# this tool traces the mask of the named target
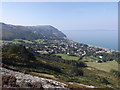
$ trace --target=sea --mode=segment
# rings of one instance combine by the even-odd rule
[[[118,31],[116,30],[63,30],[62,32],[67,35],[68,38],[75,41],[86,44],[94,46],[97,46],[105,48],[114,50],[118,50]]]

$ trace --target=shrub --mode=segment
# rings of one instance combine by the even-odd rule
[[[79,61],[78,63],[77,61],[77,66],[80,67],[86,67],[87,66],[86,63],[82,62],[84,61]]]
[[[120,71],[117,71],[112,69],[110,72],[114,75],[118,77],[119,79],[120,77]]]
[[[108,82],[108,80],[104,78],[100,78],[100,82],[107,85],[108,84],[110,84],[110,82]]]

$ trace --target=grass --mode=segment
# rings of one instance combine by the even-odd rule
[[[83,57],[81,61],[97,61],[101,59],[91,56],[86,56],[84,57]]]
[[[115,61],[109,61],[107,62],[102,63],[90,62],[86,62],[87,64],[87,66],[93,67],[99,70],[106,71],[106,72],[110,72],[111,69],[118,70],[118,63]]]
[[[30,72],[31,75],[32,73],[32,75],[41,77],[51,79],[57,79],[53,76],[55,75],[46,74],[42,73]]]
[[[22,43],[16,40],[11,41],[3,40],[3,43],[9,43],[16,44],[20,44]]]
[[[101,88],[101,87],[105,88],[103,87],[108,87],[108,86],[104,84],[99,81],[100,78],[104,78],[108,80],[111,84],[109,85],[112,87],[118,87],[119,86],[118,83],[119,82],[118,79],[119,78],[117,78],[109,72],[102,71],[91,67],[86,67],[88,68],[83,68],[84,72],[84,77],[78,77],[78,79],[81,83],[85,84],[89,84],[95,86],[97,86]]]
[[[48,54],[48,52],[46,51],[36,51],[39,53],[44,54]]]
[[[61,56],[63,59],[68,60],[78,60],[80,58],[76,56],[70,56],[66,54],[56,54],[54,55]]]
[[[45,44],[44,40],[42,39],[35,40],[33,41],[20,39],[15,39],[10,41],[6,40],[0,40],[4,42],[2,43],[8,43],[17,44],[21,44],[22,42],[25,43],[31,44],[35,43],[40,44]]]
[[[13,42],[19,42],[23,41],[23,42],[32,44],[34,42],[32,42],[28,40],[18,39],[14,39]]]
[[[107,79],[111,84],[109,85],[112,87],[118,87],[118,79],[114,77],[111,73],[102,71],[100,70],[98,70],[94,68],[90,67],[82,68],[82,69],[84,72],[84,76],[78,76],[70,77],[65,75],[59,74],[41,73],[43,71],[44,73],[44,69],[40,68],[35,68],[37,69],[30,67],[32,68],[26,67],[18,67],[17,66],[18,70],[23,70],[28,71],[28,73],[33,75],[41,77],[55,80],[59,80],[67,82],[75,82],[84,84],[89,85],[91,85],[101,88],[109,87],[108,86],[104,84],[99,81],[99,78],[103,78],[103,77]],[[41,61],[43,61],[40,63],[46,63],[48,64],[48,61],[49,63],[49,65],[55,66],[54,65],[56,65],[61,68],[66,64],[60,64],[59,66],[59,63],[55,62],[55,64],[51,63],[53,62],[50,63],[50,61],[49,61],[40,60]],[[66,71],[66,73],[69,69],[66,67],[67,68]],[[74,86],[77,87],[79,86]]]
[[[15,39],[11,41],[3,40],[3,43],[8,43],[17,44],[21,44],[23,42],[31,44],[34,43],[28,40],[19,39]],[[22,41],[22,42],[21,43],[21,41]]]

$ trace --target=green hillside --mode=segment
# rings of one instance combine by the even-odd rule
[[[81,83],[89,85],[93,85],[97,87],[103,88],[108,87],[117,88],[119,87],[117,83],[118,83],[118,80],[114,74],[110,72],[104,72],[103,70],[99,70],[100,66],[98,66],[98,63],[94,63],[97,65],[96,68],[89,67],[90,64],[88,64],[88,67],[84,66],[86,67],[80,66],[82,65],[81,62],[77,62],[80,60],[65,60],[60,57],[55,55],[43,54],[37,53],[32,50],[30,49],[32,48],[27,48],[21,45],[7,45],[3,47],[2,56],[3,64],[4,64],[19,70],[21,71],[25,71],[30,74],[35,75],[42,77],[50,78],[58,80],[60,80],[68,82],[72,82]],[[113,64],[117,64],[116,63],[115,61],[110,61],[112,62],[107,62],[106,65],[108,64],[112,66]],[[104,62],[102,68],[103,66],[105,65]],[[95,66],[93,65],[92,65],[93,67]],[[87,62],[89,63],[91,62]],[[100,65],[102,65],[101,63]]]

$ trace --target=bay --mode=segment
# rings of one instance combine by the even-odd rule
[[[89,44],[87,45],[99,46],[105,48],[111,49],[114,50],[118,50],[118,31],[116,30],[63,30],[63,33],[65,33],[69,39],[82,43]]]

